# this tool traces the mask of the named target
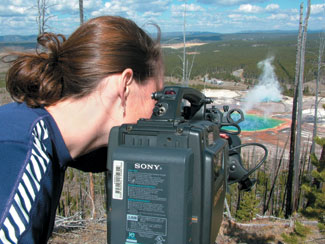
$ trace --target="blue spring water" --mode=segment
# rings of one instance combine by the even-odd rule
[[[245,120],[239,123],[239,125],[242,131],[256,131],[274,128],[278,126],[283,123],[285,122],[283,121],[278,119],[263,117],[258,115],[252,114],[245,114]],[[233,130],[238,130],[234,127],[229,126],[227,127],[223,127],[224,129]],[[231,116],[235,121],[238,115],[239,117],[239,114],[233,113]]]

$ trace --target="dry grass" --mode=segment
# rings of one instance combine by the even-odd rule
[[[284,243],[281,234],[284,233],[289,233],[293,231],[292,227],[289,226],[277,221],[259,220],[254,221],[255,224],[261,224],[261,227],[241,227],[230,221],[224,220],[220,229],[217,239],[217,244],[239,244],[237,243],[246,244],[277,244]],[[68,232],[54,233],[48,244],[77,244],[81,243],[86,244],[107,244],[106,227],[106,223],[99,223],[95,221],[89,221],[87,225],[83,228],[73,230]],[[324,236],[320,234],[316,226],[309,226],[312,230],[312,232],[303,243],[320,244],[324,244],[325,242]]]
[[[90,221],[83,227],[85,228],[76,229],[65,232],[64,231],[54,232],[52,237],[49,241],[48,244],[81,244],[79,243],[86,244],[106,244],[107,242],[107,236],[106,232],[107,228],[106,227],[106,223],[99,223],[96,221]]]

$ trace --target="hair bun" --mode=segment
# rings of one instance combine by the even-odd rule
[[[62,98],[63,80],[62,62],[60,60],[60,51],[65,38],[63,35],[56,35],[52,33],[45,33],[37,38],[38,46],[36,49],[36,53],[14,53],[15,59],[11,60],[12,65],[8,71],[6,79],[7,87],[8,92],[9,92],[14,100],[18,102],[25,102],[28,106],[33,107],[47,106],[56,102]]]
[[[47,56],[50,62],[55,63],[59,61],[60,52],[62,44],[66,41],[65,37],[62,35],[57,35],[53,33],[44,33],[37,38],[38,47],[36,50],[39,55],[43,57]],[[44,54],[47,53],[47,55]]]

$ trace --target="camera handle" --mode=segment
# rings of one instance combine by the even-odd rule
[[[238,124],[243,121],[245,120],[242,110],[236,108],[229,110],[229,106],[224,104],[223,109],[223,113],[217,108],[214,106],[211,107],[213,108],[207,109],[206,115],[206,119],[210,121],[219,125],[220,133],[225,133],[229,135],[238,135],[241,133],[241,129]],[[231,116],[234,112],[239,114],[239,118],[237,119],[232,118]],[[228,126],[234,127],[237,129],[235,131],[228,129],[223,129],[223,127],[230,127]]]
[[[151,119],[154,120],[161,120],[174,121],[178,120],[183,121],[184,119],[189,120],[203,120],[205,117],[205,110],[206,104],[212,103],[212,99],[205,97],[205,95],[198,91],[194,89],[186,87],[168,86],[163,91],[152,93],[152,99],[155,99],[157,102],[153,110],[153,113]],[[184,99],[190,102],[191,106],[189,107],[184,106],[183,101]]]
[[[249,176],[253,174],[256,170],[260,168],[261,166],[266,160],[268,153],[268,152],[267,148],[263,145],[259,143],[245,143],[247,144],[242,144],[232,147],[229,148],[229,173],[228,184],[230,185],[238,182],[239,184],[239,188],[242,190],[249,191],[254,185],[256,181],[256,179],[250,179]],[[256,146],[261,147],[264,151],[264,155],[263,157],[257,165],[253,168],[249,170],[245,169],[242,163],[242,160],[240,154],[240,150],[242,147],[246,147],[247,146]]]

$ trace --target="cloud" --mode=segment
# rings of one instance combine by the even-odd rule
[[[279,10],[280,6],[277,4],[270,4],[263,8],[259,6],[250,4],[243,4],[239,6],[239,7],[236,11],[236,12],[249,13],[261,13],[270,12],[274,12],[278,10]]]
[[[279,9],[281,7],[277,4],[270,4],[266,6],[265,9],[266,11],[271,12]]]
[[[91,16],[108,15],[106,14],[113,15],[118,15],[129,18],[138,16],[138,12],[143,17],[159,16],[163,12],[169,9],[172,0],[122,0],[124,1],[116,0],[111,0],[110,2],[106,2],[103,6],[91,12]]]
[[[196,20],[202,17],[202,16],[206,14],[206,10],[200,6],[199,5],[191,4],[186,4],[186,17],[189,18],[195,18]],[[180,5],[172,5],[170,10],[173,17],[178,17],[183,16],[184,12],[184,4]],[[204,14],[203,13],[204,11]]]
[[[148,11],[144,13],[143,16],[144,17],[157,17],[161,15],[162,14],[158,12]]]
[[[11,0],[13,1],[7,0],[1,0],[0,5],[0,16],[19,16],[34,13],[36,13],[36,2],[29,0],[24,1],[18,0]]]
[[[38,29],[38,25],[37,24],[34,17],[28,16],[21,16],[1,17],[0,15],[0,24],[2,27],[0,30],[0,35],[7,35],[20,33],[29,34],[33,34],[37,33]]]
[[[267,19],[272,20],[280,20],[289,19],[289,15],[284,13],[280,13],[276,14],[273,14],[268,17],[267,18]]]
[[[250,3],[261,3],[267,1],[265,0],[196,0],[200,3],[209,4],[227,5],[229,6],[234,5]]]
[[[239,6],[238,11],[238,12],[249,13],[259,13],[263,11],[263,8],[260,7],[255,5],[247,4],[243,4]]]
[[[321,14],[325,14],[325,4],[315,4],[311,5],[311,14],[316,14],[314,15]]]
[[[186,4],[186,12],[193,12],[200,11],[204,11],[204,7],[203,9],[200,5],[190,4]],[[184,4],[180,5],[172,5],[171,7],[171,11],[174,12],[184,12],[184,8],[185,8]]]
[[[79,1],[77,0],[49,0],[49,6],[51,6],[51,9],[64,13],[78,12],[79,10]],[[83,3],[84,11],[90,11],[95,10],[101,7],[102,5],[102,1],[100,0],[84,0]]]
[[[232,14],[228,15],[229,18],[235,21],[246,21],[257,20],[258,18],[257,16],[249,15],[235,14]]]
[[[120,15],[125,17],[130,14],[131,15],[132,13],[130,12],[132,12],[128,4],[124,4],[119,1],[114,0],[110,2],[106,2],[104,6],[97,10],[91,12],[91,14],[93,17],[97,17],[97,16],[110,14],[111,15]]]

